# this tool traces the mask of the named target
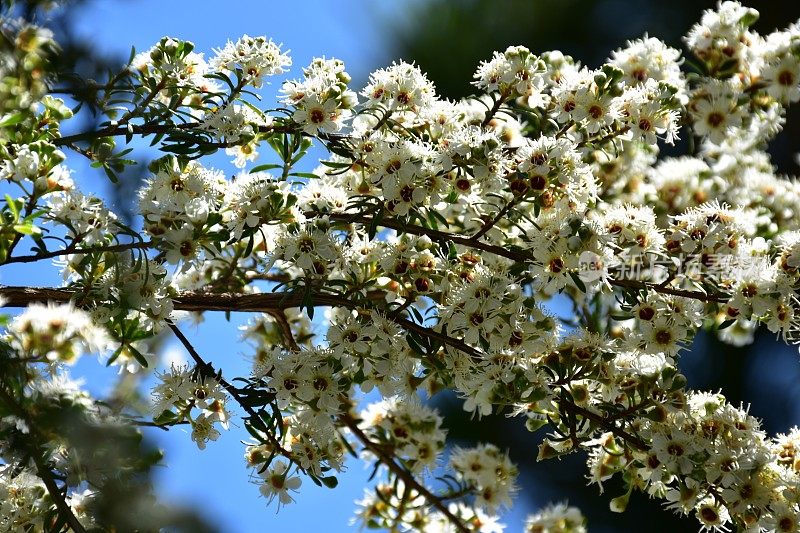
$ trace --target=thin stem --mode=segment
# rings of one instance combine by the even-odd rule
[[[0,266],[12,263],[30,263],[45,259],[74,254],[77,255],[104,252],[117,252],[135,249],[145,249],[152,246],[151,242],[145,241],[87,248],[77,248],[79,241],[75,241],[64,249],[51,251],[38,254],[23,256],[10,257],[0,263]]]
[[[70,528],[76,533],[86,533],[86,530],[74,514],[70,506],[66,501],[64,492],[57,485],[51,470],[47,466],[41,453],[41,446],[34,442],[28,442],[30,448],[30,455],[36,466],[37,474],[41,478],[61,517]],[[0,386],[0,400],[30,427],[29,437],[37,436],[38,432],[35,425],[30,422],[26,412],[4,388]]]
[[[495,102],[491,109],[488,110],[486,115],[484,119],[481,124],[482,127],[486,127],[491,121],[509,96],[510,95],[506,93],[504,93],[499,95],[498,99]]]
[[[588,410],[565,399],[561,398],[558,405],[575,415],[579,415],[596,423],[597,425],[622,439],[634,447],[642,451],[647,451],[649,448],[643,440],[619,427],[614,423],[614,419],[607,419],[600,415]]]
[[[371,452],[393,473],[404,482],[407,487],[411,487],[426,499],[429,503],[443,514],[460,532],[469,533],[470,529],[465,525],[462,519],[453,513],[443,501],[415,479],[409,471],[397,463],[392,455],[384,451],[382,447],[373,442],[358,426],[355,420],[349,415],[342,415],[339,419],[362,444]]]
[[[168,321],[167,324],[195,362],[202,374],[218,382],[249,416],[254,419],[261,419],[260,415],[253,410],[241,397],[239,390],[222,377],[221,372],[216,372],[212,364],[205,361],[200,355],[188,339],[172,321]],[[289,459],[293,461],[294,457],[290,451],[283,448],[275,436],[268,432],[263,432],[277,452]]]
[[[25,206],[23,215],[23,219],[28,217],[32,213],[36,206],[36,202],[38,201],[38,196],[32,193]],[[11,256],[12,252],[22,239],[23,235],[22,233],[17,232],[12,240],[6,253],[6,257]]]
[[[139,114],[141,114],[166,85],[167,80],[166,78],[162,78],[150,93],[143,99],[141,103],[126,113],[118,122],[118,126],[125,126],[128,122]]]
[[[626,133],[630,130],[630,126],[626,126],[618,130],[615,130],[602,137],[598,138],[588,138],[576,144],[576,148],[580,148],[585,146],[591,143],[594,144],[603,144],[606,142]]]
[[[477,233],[472,236],[470,240],[476,241],[478,240],[496,225],[519,201],[521,197],[515,197],[510,201],[491,219],[484,224]]]

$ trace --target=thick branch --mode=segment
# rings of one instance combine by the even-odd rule
[[[299,292],[258,293],[254,294],[185,292],[172,297],[175,310],[199,312],[205,311],[256,312],[268,313],[274,316],[274,312],[304,305],[304,294]],[[51,302],[62,303],[69,302],[76,293],[68,289],[37,287],[0,287],[0,295],[5,301],[4,305],[8,307],[25,307],[33,303]],[[456,339],[401,317],[387,314],[387,318],[408,330],[422,334],[465,352],[473,358],[481,358],[481,352]],[[317,292],[312,295],[312,305],[316,307],[345,307],[351,309],[358,309],[364,307],[357,300],[334,294]]]

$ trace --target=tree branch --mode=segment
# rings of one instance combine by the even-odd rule
[[[438,241],[448,241],[471,248],[483,251],[518,262],[534,262],[533,255],[525,251],[491,244],[465,236],[405,223],[395,219],[385,217],[380,219],[378,226],[394,229],[399,232],[415,235],[424,235]],[[650,290],[660,293],[689,298],[707,302],[725,303],[729,300],[728,296],[722,293],[708,294],[701,291],[686,290],[667,287],[662,284],[649,283],[644,281],[624,279],[611,279],[609,284],[622,288],[630,288],[644,290]],[[350,223],[357,222],[368,226],[373,222],[373,218],[369,216],[360,216],[356,214],[333,213],[328,215],[330,219]]]
[[[178,339],[195,362],[203,376],[217,381],[247,414],[252,418],[260,420],[261,416],[252,409],[241,397],[239,390],[222,377],[221,372],[216,371],[211,363],[206,362],[199,354],[188,339],[173,322],[168,321],[168,325]],[[275,436],[268,432],[263,432],[277,452],[294,462],[294,457],[292,452],[283,448]]]
[[[74,514],[62,491],[57,485],[51,471],[47,466],[42,455],[42,446],[35,442],[28,442],[31,449],[30,456],[36,466],[37,474],[44,484],[63,520],[76,533],[86,533],[86,530]],[[30,430],[29,436],[35,436],[39,434],[35,424],[32,424],[26,412],[4,388],[0,386],[0,400],[13,412],[26,423]]]
[[[424,497],[429,503],[443,514],[460,532],[469,533],[470,529],[465,525],[461,518],[454,514],[443,501],[415,479],[409,471],[397,463],[394,457],[386,452],[369,438],[358,426],[357,422],[348,413],[339,418],[342,424],[350,430],[353,435],[393,473],[404,482],[407,487],[411,487]]]
[[[558,402],[561,407],[574,414],[579,415],[596,423],[597,425],[624,440],[624,441],[642,451],[647,451],[649,448],[643,440],[619,427],[614,423],[614,419],[607,419],[602,416],[562,398]]]
[[[145,249],[151,247],[152,243],[148,241],[138,241],[136,242],[86,248],[77,248],[79,241],[75,241],[64,249],[51,251],[38,254],[23,256],[9,257],[5,260],[0,262],[0,266],[13,263],[29,263],[51,258],[67,255],[75,254],[77,255],[102,252],[117,252],[135,249]]]

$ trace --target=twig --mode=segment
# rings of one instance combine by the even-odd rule
[[[596,423],[602,428],[621,438],[631,445],[642,451],[647,451],[649,448],[645,442],[640,438],[632,434],[617,426],[614,422],[573,403],[563,398],[559,402],[559,406],[572,413],[579,415]]]
[[[358,426],[355,420],[349,415],[342,415],[339,419],[364,446],[371,452],[393,473],[404,482],[406,486],[411,487],[424,497],[427,501],[444,515],[460,532],[469,533],[470,529],[465,525],[461,518],[454,514],[443,501],[415,479],[413,475],[406,469],[397,463],[392,455],[388,454],[378,445],[371,440]]]
[[[515,197],[505,205],[495,216],[495,217],[483,224],[479,231],[470,238],[473,241],[477,241],[498,223],[519,201],[520,197]]]
[[[152,101],[165,87],[167,82],[167,78],[162,78],[158,83],[140,103],[126,113],[119,121],[117,125],[120,126],[124,126],[132,119],[145,110]]]
[[[484,119],[481,124],[482,127],[486,127],[491,121],[499,110],[510,94],[502,93],[495,102],[491,109],[488,110],[486,115]]]
[[[268,314],[274,318],[278,325],[285,343],[293,352],[299,352],[300,348],[297,343],[292,332],[291,325],[286,317],[285,310],[277,310],[269,311]]]
[[[9,257],[5,260],[0,262],[0,266],[12,263],[29,263],[51,258],[72,254],[77,255],[104,252],[116,252],[134,249],[145,249],[151,247],[152,243],[148,241],[144,241],[86,248],[77,248],[78,241],[71,244],[64,249],[51,251],[38,254],[23,256]]]
[[[261,419],[260,415],[253,410],[250,406],[245,403],[240,394],[239,390],[222,377],[221,372],[216,372],[212,364],[207,362],[202,358],[188,339],[172,321],[168,321],[167,324],[195,362],[202,374],[218,382],[250,417],[257,420]],[[277,452],[294,462],[294,457],[292,452],[283,448],[277,438],[269,432],[263,432]]]
[[[70,528],[76,533],[86,533],[86,530],[74,514],[71,508],[67,503],[63,491],[58,487],[51,471],[47,466],[41,454],[42,446],[34,442],[29,442],[30,449],[30,455],[34,462],[39,478],[41,478],[57,509],[61,517]],[[0,399],[20,418],[24,421],[30,429],[29,437],[38,436],[38,431],[35,425],[30,422],[26,412],[3,387],[0,387]]]

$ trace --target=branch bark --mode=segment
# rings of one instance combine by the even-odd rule
[[[405,483],[406,487],[411,487],[421,495],[434,507],[438,510],[460,531],[464,533],[469,533],[470,529],[466,526],[461,518],[454,514],[442,500],[414,478],[410,472],[395,461],[393,456],[387,453],[379,446],[372,442],[369,438],[358,426],[355,420],[349,415],[343,415],[339,419],[342,424],[372,453],[393,473]]]

